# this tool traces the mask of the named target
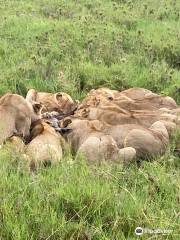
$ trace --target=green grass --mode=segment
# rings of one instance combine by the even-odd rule
[[[158,93],[171,96],[180,104],[180,13],[180,1],[170,0],[165,1],[161,0],[130,1],[120,0],[113,1],[63,0],[0,0],[0,95],[10,91],[25,95],[28,89],[32,87],[45,91],[65,91],[74,97],[80,99],[93,87],[106,86],[115,89],[122,89],[134,86],[144,87]],[[89,166],[81,159],[77,159],[72,163],[68,161],[73,157],[68,152],[60,165],[56,167],[45,169],[40,169],[36,176],[29,176],[20,157],[7,149],[0,150],[0,239],[27,240],[77,239],[82,240],[86,239],[101,240],[138,239],[133,230],[138,226],[173,230],[171,235],[143,235],[140,239],[178,239],[178,224],[179,184],[178,180],[179,172],[179,157],[173,154],[174,142],[180,141],[178,132],[170,148],[165,155],[151,162],[144,161],[139,169],[136,165],[125,168],[115,165]]]
[[[136,239],[134,231],[137,226],[145,227],[150,229],[157,228],[173,230],[172,234],[168,236],[159,236],[154,239],[177,239],[178,233],[178,204],[179,200],[178,191],[178,166],[178,158],[172,155],[170,151],[164,156],[153,162],[143,162],[139,169],[134,165],[124,168],[120,165],[103,164],[100,166],[89,166],[81,159],[74,161],[69,161],[70,156],[68,153],[59,166],[46,169],[40,169],[36,175],[30,176],[22,167],[23,163],[18,156],[10,154],[10,151],[4,150],[0,157],[1,164],[0,175],[1,180],[0,185],[1,199],[0,212],[0,239],[68,239],[121,239]]]

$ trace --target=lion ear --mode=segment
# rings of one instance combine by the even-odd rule
[[[64,119],[60,124],[61,129],[62,128],[66,128],[68,125],[72,123],[72,120],[69,118]]]
[[[41,113],[41,111],[43,107],[41,103],[33,103],[32,105],[35,113],[37,114]]]
[[[103,124],[98,120],[94,120],[90,122],[92,128],[96,130],[97,131],[102,131],[103,127]]]
[[[44,131],[44,127],[42,123],[40,122],[38,122],[32,129],[30,135],[31,140],[35,138],[35,137],[39,135]]]
[[[35,89],[31,89],[27,92],[26,99],[27,101],[32,102],[37,100],[37,91]]]
[[[55,101],[60,102],[61,101],[63,96],[61,92],[57,93],[55,95]]]
[[[86,108],[82,110],[82,117],[87,117],[90,111],[88,108]]]

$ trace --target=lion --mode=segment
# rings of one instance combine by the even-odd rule
[[[89,93],[79,106],[79,110],[80,109],[84,107],[101,107],[113,106],[115,105],[127,112],[129,111],[140,110],[157,110],[161,108],[165,108],[172,109],[176,108],[177,106],[176,102],[170,97],[166,96],[168,97],[161,96],[143,88],[131,88],[127,90],[120,92],[106,88],[100,88],[95,90],[91,90]]]
[[[0,98],[0,144],[1,144],[8,138],[14,135],[20,136],[24,138],[28,137],[31,123],[41,118],[41,113],[42,105],[38,103],[34,102],[30,102],[25,99],[21,96],[16,94],[11,94],[9,93],[4,95],[4,96]]]
[[[30,89],[27,94],[26,97],[29,101],[35,101],[40,102],[43,106],[43,108],[42,113],[46,112],[50,112],[54,111],[65,114],[72,112],[75,110],[78,104],[78,101],[73,101],[73,100],[70,95],[66,94],[68,93],[60,92],[56,93],[38,92],[34,89]]]
[[[136,153],[135,149],[129,148],[124,149],[119,149],[116,142],[111,135],[105,134],[102,130],[103,127],[101,122],[97,120],[91,121],[87,120],[83,120],[75,118],[66,118],[63,122],[61,126],[69,128],[73,130],[65,136],[67,140],[70,144],[74,153],[83,153],[89,162],[98,162],[103,160],[107,161],[109,160],[115,162],[127,163],[132,161],[135,159]]]
[[[134,148],[130,147],[119,149],[115,141],[111,136],[107,135],[102,135],[101,137],[93,136],[87,138],[78,149],[78,154],[84,154],[89,163],[99,163],[103,161],[111,161],[115,163],[121,163],[126,165],[134,161],[136,157],[136,151]]]
[[[99,158],[110,159],[116,161],[120,155],[119,148],[121,151],[125,151],[127,147],[133,148],[136,152],[138,157],[151,156],[156,156],[164,153],[169,143],[169,134],[165,125],[163,122],[159,121],[154,122],[149,128],[147,128],[137,124],[109,125],[104,123],[97,120],[86,120],[71,118],[73,117],[64,119],[63,125],[72,129],[71,133],[67,135],[67,138],[75,152],[79,151],[84,152],[88,159],[95,159]],[[128,163],[128,152],[124,152],[125,155]],[[111,149],[114,153],[114,156],[111,152]],[[134,151],[131,150],[132,154]],[[95,150],[96,146],[98,148]]]
[[[136,151],[137,157],[144,157],[142,158],[148,157],[152,157],[160,155],[164,153],[169,143],[169,136],[166,128],[162,122],[158,121],[157,121],[148,129],[134,129],[130,131],[127,135],[124,140],[124,147],[133,147]]]
[[[89,107],[81,109],[79,109],[76,111],[74,116],[78,118],[83,118],[89,120],[98,120],[106,124],[113,125],[132,124],[136,124],[140,125],[144,127],[150,127],[154,122],[158,121],[162,121],[169,129],[169,131],[173,130],[179,123],[179,118],[176,114],[172,114],[164,113],[161,111],[157,110],[153,111],[147,110],[140,110],[128,112],[124,111],[119,108],[112,106],[107,106],[105,107]]]
[[[45,122],[41,120],[39,120],[32,125],[32,127],[30,135],[30,141],[27,145],[25,151],[26,156],[29,162],[30,170],[32,171],[36,170],[38,166],[42,165],[53,164],[57,164],[62,158],[63,153],[64,141],[60,134],[55,131],[55,129]]]

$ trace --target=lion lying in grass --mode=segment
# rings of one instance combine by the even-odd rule
[[[25,137],[29,139],[29,143],[25,147],[25,154],[30,164],[30,170],[36,169],[40,165],[50,162],[54,164],[58,163],[62,157],[63,151],[63,145],[65,140],[69,143],[74,153],[82,153],[89,162],[111,161],[120,163],[129,163],[135,160],[136,157],[153,157],[164,153],[169,143],[169,137],[175,129],[180,127],[180,109],[172,98],[158,95],[148,90],[141,88],[132,88],[121,92],[105,88],[101,88],[96,90],[92,89],[77,107],[77,102],[73,100],[68,94],[60,92],[58,93],[48,93],[38,92],[33,89],[29,90],[25,99],[20,96],[11,94],[1,97],[0,101],[1,123],[3,131],[1,131],[1,142],[14,135]],[[37,120],[44,117],[45,121]],[[11,141],[18,144],[17,140]]]

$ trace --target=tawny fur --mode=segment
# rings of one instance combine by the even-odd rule
[[[157,121],[148,129],[134,129],[129,132],[125,138],[124,142],[124,146],[127,147],[132,147],[136,150],[138,158],[139,157],[155,156],[160,155],[164,153],[169,143],[169,136],[166,128],[162,122]]]
[[[42,121],[38,121],[33,127],[31,133],[31,142],[27,145],[26,150],[26,154],[28,157],[30,164],[30,169],[32,170],[36,169],[39,165],[50,163],[52,164],[56,164],[61,160],[62,156],[63,146],[64,142],[60,134],[56,133],[56,131],[50,126],[46,123]]]
[[[72,132],[67,135],[67,139],[71,145],[74,152],[79,152],[83,153],[89,162],[93,162],[96,161],[96,162],[105,160],[107,161],[109,160],[115,162],[127,162],[133,160],[131,159],[135,159],[136,153],[135,149],[131,150],[132,154],[129,153],[130,149],[123,150],[123,151],[125,155],[122,155],[122,151],[118,148],[117,144],[113,137],[108,134],[103,133],[103,126],[101,122],[97,120],[92,121],[76,119],[72,119],[72,123],[71,123],[67,126],[72,129]]]
[[[24,138],[26,138],[29,134],[30,127],[31,123],[39,119],[40,117],[41,109],[41,105],[38,103],[30,102],[24,99],[23,97],[16,94],[7,94],[0,98],[0,144],[5,140],[15,134]]]
[[[43,112],[49,112],[56,111],[60,113],[67,113],[73,111],[77,105],[77,102],[72,100],[71,96],[66,93],[62,92],[55,93],[39,92],[33,89],[30,89],[27,94],[26,99],[31,100],[33,100],[39,102],[43,105]]]

